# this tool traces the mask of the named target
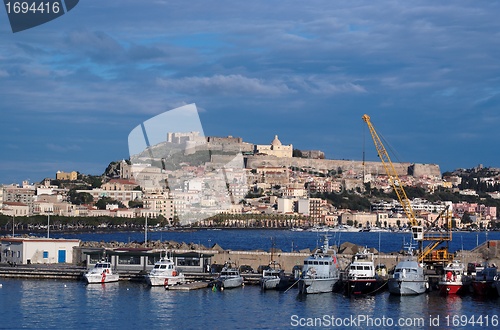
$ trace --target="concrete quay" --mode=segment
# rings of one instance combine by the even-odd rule
[[[42,264],[20,265],[12,266],[8,264],[0,264],[0,278],[18,278],[41,279],[51,279],[74,280],[81,280],[86,269],[86,268],[72,265],[58,264]]]
[[[286,273],[291,273],[294,266],[302,266],[303,260],[309,256],[311,252],[279,252],[251,251],[216,250],[202,250],[194,252],[202,254],[212,254],[210,263],[222,265],[229,261],[239,266],[246,265],[250,266],[255,272],[242,273],[246,284],[257,284],[262,274],[255,273],[258,267],[267,265],[272,261],[279,263]],[[69,264],[45,264],[11,265],[3,263],[0,267],[0,278],[62,279],[67,280],[81,280],[87,268]],[[458,251],[454,257],[466,264],[470,262],[486,262],[493,264],[500,265],[500,241],[488,241],[471,251]],[[390,271],[403,257],[400,253],[380,254],[375,251],[374,260],[376,264],[384,264]],[[146,270],[119,270],[120,279],[139,282],[144,281],[144,275],[148,274]],[[190,282],[199,281],[208,282],[214,279],[217,274],[198,272],[190,272],[180,268]],[[337,259],[341,270],[345,270],[351,261],[355,250],[350,253],[337,253]],[[430,274],[440,275],[430,271]]]

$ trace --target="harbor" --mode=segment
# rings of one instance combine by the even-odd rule
[[[373,328],[367,321],[388,320],[395,323],[406,322],[401,328],[410,328],[413,323],[416,328],[439,324],[443,327],[464,314],[468,318],[488,317],[489,326],[497,317],[498,297],[476,295],[470,286],[464,294],[441,294],[437,283],[447,274],[429,274],[430,290],[421,295],[400,296],[390,293],[386,285],[376,292],[354,298],[344,292],[348,281],[346,269],[356,254],[365,250],[373,251],[375,264],[384,263],[389,271],[404,259],[400,249],[406,236],[399,234],[355,233],[338,235],[330,234],[330,242],[340,269],[341,286],[329,293],[300,294],[297,283],[289,281],[286,290],[262,289],[262,266],[275,259],[290,277],[294,268],[302,270],[305,260],[315,253],[318,237],[317,233],[280,231],[222,231],[198,231],[178,233],[151,233],[153,240],[148,241],[148,249],[140,249],[141,242],[134,242],[142,233],[120,233],[109,237],[98,234],[87,236],[93,238],[80,245],[73,257],[74,264],[0,264],[0,299],[4,307],[3,320],[9,324],[19,324],[34,328],[60,328],[62,323],[69,328],[79,328],[84,324],[109,324],[122,328],[153,326],[159,322],[165,327],[199,328],[208,326],[217,328],[220,323],[245,328],[283,328],[292,325],[300,326],[328,316],[328,323],[344,317],[356,320],[358,327]],[[142,264],[138,255],[152,253],[157,258],[166,257],[164,246],[170,246],[170,256],[186,257],[186,252],[193,256],[209,256],[211,268],[209,272],[201,264],[197,271],[188,271],[189,266],[178,269],[186,279],[185,283],[165,287],[148,285],[146,279],[154,265],[149,263]],[[480,261],[494,263],[498,255],[498,233],[488,233],[489,240],[471,233],[457,234],[460,249],[453,251],[454,257],[465,262]],[[92,256],[91,251],[107,251],[108,258],[117,262],[119,281],[99,284],[86,284],[82,275],[95,264],[78,264]],[[218,276],[219,267],[229,259],[240,267],[244,285],[231,289],[221,290],[210,285]],[[221,313],[229,307],[246,312],[235,315]],[[256,246],[268,249],[241,250],[236,248],[243,242],[249,249]],[[200,249],[203,244],[181,242],[202,242],[212,241],[211,248]],[[138,263],[133,270],[130,263],[124,264],[132,255]],[[275,305],[285,312],[277,314],[275,308],[261,308],[271,304]],[[47,316],[57,311],[65,311],[57,319]],[[28,306],[42,306],[42,313]],[[348,242],[365,242],[365,246]],[[130,255],[126,256],[125,247],[130,249]],[[120,310],[120,316],[110,311]],[[454,327],[466,329],[466,325]],[[278,238],[270,241],[269,236]],[[279,236],[287,238],[281,241]]]
[[[186,283],[170,286],[169,289],[190,291],[205,288],[219,276],[221,266],[230,261],[240,269],[244,285],[258,285],[262,279],[262,270],[273,261],[282,268],[292,284],[300,275],[305,260],[311,255],[312,251],[290,252],[285,252],[274,249],[270,251],[247,251],[225,250],[216,245],[216,249],[196,250],[194,245],[188,249],[174,249],[170,250],[176,265],[185,277]],[[125,281],[143,283],[153,266],[146,264],[150,257],[162,254],[156,249],[121,248],[113,250],[109,248],[109,244],[101,243],[101,247],[97,247],[95,242],[93,248],[89,250],[88,246],[75,248],[75,254],[80,255],[74,260],[83,260],[88,266],[73,264],[0,264],[0,278],[41,279],[48,279],[81,281],[86,271],[93,266],[92,260],[99,260],[104,254],[114,262],[111,266],[119,276],[119,281]],[[489,240],[469,251],[464,250],[456,251],[454,255],[455,260],[484,261],[487,256],[487,263],[494,265],[499,264],[499,252],[500,240]],[[346,272],[353,258],[364,248],[349,242],[345,242],[335,247],[335,261],[340,274],[340,278],[346,280]],[[397,252],[386,253],[377,251],[374,247],[366,250],[372,252],[375,265],[383,265],[388,273],[392,273],[398,262],[404,259],[404,254]],[[444,272],[443,268],[433,269],[428,267],[425,271],[429,289],[437,289],[437,285]],[[124,264],[119,260],[127,259],[130,255],[140,262],[132,269],[130,264]],[[190,256],[191,260],[196,266],[187,266],[178,260],[185,260],[185,256]],[[121,258],[114,258],[117,254]]]

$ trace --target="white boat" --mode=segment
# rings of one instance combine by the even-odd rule
[[[96,263],[94,267],[90,269],[84,274],[84,278],[87,283],[91,284],[98,283],[102,283],[117,282],[119,279],[119,275],[113,271],[112,266],[111,268],[111,263],[105,260],[101,260],[100,262]]]
[[[381,291],[387,282],[386,275],[386,269],[384,265],[379,265],[375,268],[374,258],[374,254],[365,250],[356,254],[348,267],[347,274],[347,280],[346,293],[348,296],[355,295],[368,295],[375,294]]]
[[[268,267],[263,270],[261,279],[260,280],[260,285],[262,290],[269,290],[278,289],[285,286],[289,282],[285,275],[284,271],[277,262],[271,262]]]
[[[397,295],[418,295],[426,292],[429,287],[429,279],[424,273],[424,268],[416,259],[413,255],[413,248],[411,244],[407,246],[408,252],[407,257],[396,265],[393,275],[389,278],[388,285],[389,293]]]
[[[226,289],[239,287],[243,285],[243,278],[240,274],[238,268],[231,266],[231,263],[226,263],[221,271],[219,276],[217,277],[212,285],[212,288],[222,290]]]
[[[458,294],[465,293],[470,285],[472,281],[470,277],[466,275],[465,265],[458,260],[454,260],[453,262],[448,264],[444,269],[444,274],[438,283],[439,289],[441,294]]]
[[[166,257],[161,259],[155,263],[153,269],[146,276],[146,281],[149,285],[154,286],[163,286],[167,288],[174,285],[181,284],[186,282],[184,274],[180,272],[176,269],[174,261],[170,258]]]
[[[299,291],[301,294],[324,293],[333,291],[340,278],[340,273],[335,252],[332,254],[328,254],[329,248],[328,238],[325,235],[325,239],[323,248],[304,260],[304,264],[302,270],[302,274],[298,282]]]
[[[313,227],[308,229],[308,231],[313,232],[326,232],[333,231],[333,229],[327,226],[315,226]]]
[[[338,226],[334,227],[332,231],[337,232],[357,232],[360,230],[356,228],[348,225],[336,225]]]

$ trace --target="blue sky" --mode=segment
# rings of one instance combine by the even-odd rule
[[[338,2],[326,0],[297,1],[293,0],[217,1],[204,0],[176,1],[82,0],[71,12],[46,24],[14,34],[10,28],[5,10],[0,10],[0,137],[3,144],[0,155],[0,183],[21,182],[24,178],[36,183],[46,177],[54,177],[57,170],[101,174],[110,161],[128,158],[128,134],[137,125],[165,111],[185,104],[196,103],[205,134],[219,136],[234,135],[256,144],[270,143],[276,133],[283,143],[302,149],[322,149],[328,158],[361,160],[364,146],[368,160],[376,160],[375,149],[361,116],[369,113],[376,128],[397,152],[399,161],[438,164],[443,171],[480,164],[500,168],[500,155],[497,150],[500,133],[499,91],[500,79],[500,2],[360,1]]]

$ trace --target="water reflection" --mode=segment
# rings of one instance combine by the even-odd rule
[[[500,298],[477,299],[472,296],[441,296],[436,292],[415,296],[400,297],[384,292],[374,296],[349,298],[340,294],[330,293],[307,295],[298,295],[294,288],[287,292],[267,291],[263,293],[257,285],[220,292],[212,292],[209,288],[186,292],[166,290],[162,287],[152,288],[140,283],[129,282],[109,283],[102,285],[87,285],[83,282],[16,280],[3,279],[0,291],[0,304],[2,311],[2,321],[0,328],[40,328],[73,329],[110,327],[115,328],[160,328],[164,329],[181,328],[191,329],[206,328],[260,328],[290,328],[292,315],[302,318],[322,318],[326,316],[346,318],[362,315],[374,318],[392,318],[396,323],[398,318],[423,318],[428,328],[430,317],[439,317],[443,329],[446,319],[463,316],[491,316],[500,314],[499,308]]]

